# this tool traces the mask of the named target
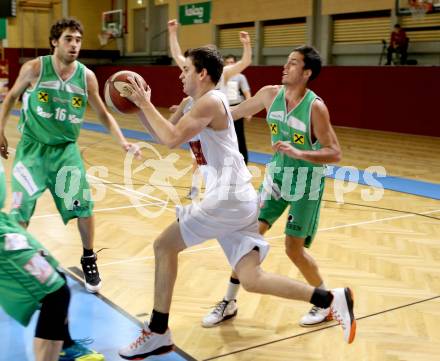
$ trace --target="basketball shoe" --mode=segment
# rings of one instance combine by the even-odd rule
[[[353,308],[354,304],[352,291],[348,288],[337,288],[330,291],[333,295],[333,300],[330,307],[333,319],[337,321],[341,325],[344,332],[344,339],[348,344],[352,343],[355,337],[356,331],[356,320],[353,312]]]
[[[101,287],[101,280],[99,274],[98,268],[96,263],[97,259],[97,254],[95,253],[91,256],[81,256],[81,263],[85,280],[85,286],[87,290],[92,293],[95,293],[99,291]]]
[[[133,342],[127,346],[119,350],[119,355],[123,358],[129,360],[140,360],[148,357],[154,355],[158,355],[166,353],[172,351],[174,348],[173,342],[171,338],[171,333],[169,329],[163,334],[159,334],[151,331],[146,324],[141,330],[140,336]]]
[[[325,308],[327,309],[316,307],[318,306],[313,306],[308,313],[301,318],[299,322],[299,325],[303,327],[308,327],[317,325],[322,323],[328,321],[332,320],[331,311],[330,313],[330,308]]]
[[[236,316],[238,311],[236,300],[232,300],[228,301],[224,299],[222,301],[218,302],[212,310],[203,318],[202,322],[202,326],[206,328],[214,327],[220,323],[224,321],[232,318]]]
[[[59,361],[105,361],[104,355],[96,352],[85,347],[86,343],[87,344],[91,342],[80,340],[74,340],[74,344],[64,349],[60,352]]]

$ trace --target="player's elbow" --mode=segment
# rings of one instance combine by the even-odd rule
[[[170,149],[175,149],[179,147],[182,143],[177,137],[173,136],[174,137],[170,137],[164,141],[164,144]]]

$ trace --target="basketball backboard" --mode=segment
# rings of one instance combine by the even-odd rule
[[[123,11],[120,9],[116,10],[106,11],[102,13],[102,32],[110,34],[112,38],[122,37],[123,21]]]
[[[405,15],[414,15],[415,12],[423,12],[425,13],[440,12],[440,0],[396,0],[396,13],[398,16]]]

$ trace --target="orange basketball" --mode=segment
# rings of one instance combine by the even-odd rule
[[[124,70],[115,73],[109,77],[105,84],[104,91],[104,96],[107,106],[117,112],[124,114],[135,113],[139,111],[139,108],[132,102],[128,99],[121,96],[120,94],[130,94],[132,90],[131,84],[127,78],[130,77],[139,79],[143,87],[146,88],[147,85],[144,79],[140,75],[136,73],[131,71]]]

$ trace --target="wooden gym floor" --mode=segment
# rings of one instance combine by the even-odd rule
[[[351,186],[327,177],[319,231],[310,252],[317,261],[327,286],[332,287],[351,286],[354,292],[358,331],[353,345],[343,343],[341,328],[333,323],[306,329],[298,326],[298,320],[309,308],[308,304],[240,291],[238,298],[239,312],[235,319],[215,328],[205,329],[200,326],[201,319],[224,294],[230,270],[221,250],[214,240],[183,252],[179,259],[179,273],[175,288],[170,324],[176,345],[197,360],[304,360],[370,360],[374,361],[417,360],[440,360],[440,211],[439,199],[386,190],[379,201],[363,201],[362,191],[372,191],[371,187],[358,185],[344,196],[344,203],[336,202],[335,184]],[[94,184],[96,227],[95,249],[105,248],[99,255],[99,266],[103,281],[102,295],[138,319],[147,320],[152,307],[153,295],[154,263],[152,244],[156,236],[175,219],[175,202],[187,203],[185,196],[191,183],[191,159],[187,150],[181,149],[170,151],[163,146],[151,143],[144,146],[143,161],[129,161],[124,155],[110,135],[83,129],[79,141],[86,166],[92,173],[89,181]],[[388,175],[438,184],[440,180],[440,138],[336,127],[336,131],[343,149],[343,159],[340,165],[365,169],[370,166],[384,166]],[[47,191],[40,200],[29,229],[49,249],[65,268],[79,267],[81,245],[75,222],[64,226]],[[303,279],[284,253],[283,233],[285,221],[284,215],[266,235],[272,248],[263,266],[266,270],[299,279]],[[263,120],[255,118],[245,126],[250,152],[271,153],[268,129]],[[17,116],[11,116],[6,132],[12,152],[20,136],[16,130]],[[117,117],[122,128],[143,131],[134,116]],[[151,159],[164,159],[153,177]],[[13,157],[11,153],[11,159],[4,162],[8,180]],[[88,123],[96,123],[94,112],[88,111],[86,118]],[[255,167],[254,172],[265,171],[263,166],[250,163]],[[259,186],[262,176],[255,176],[254,185]]]

